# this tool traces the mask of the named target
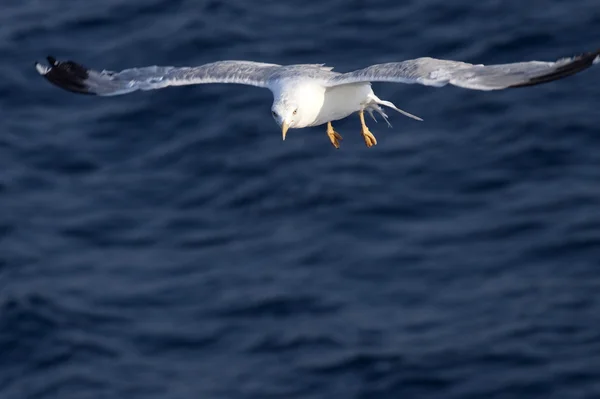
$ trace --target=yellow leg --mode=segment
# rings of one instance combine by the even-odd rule
[[[343,140],[342,139],[342,136],[334,130],[332,125],[329,121],[327,124],[327,134],[333,146],[337,149],[339,149],[339,141]]]
[[[370,147],[377,144],[377,141],[375,137],[370,131],[366,125],[365,122],[364,116],[364,112],[362,109],[359,113],[359,117],[361,122],[362,129],[361,133],[365,141],[366,147]]]

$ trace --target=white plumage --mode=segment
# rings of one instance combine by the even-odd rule
[[[36,63],[37,71],[55,85],[73,92],[103,96],[121,95],[139,90],[150,90],[173,86],[213,83],[230,83],[250,85],[271,89],[274,99],[271,109],[274,118],[281,127],[284,139],[289,128],[301,128],[320,125],[327,123],[327,133],[333,145],[337,148],[342,137],[331,127],[331,121],[340,120],[358,111],[361,120],[362,134],[368,147],[377,143],[375,138],[365,125],[363,112],[378,112],[387,122],[387,116],[380,106],[386,106],[417,120],[421,119],[397,108],[393,103],[379,99],[371,88],[371,82],[417,83],[429,86],[439,87],[449,84],[474,90],[494,90],[535,85],[553,81],[579,72],[600,61],[600,50],[552,62],[533,61],[487,66],[425,57],[407,61],[373,65],[363,69],[347,73],[339,73],[321,64],[280,65],[247,61],[220,61],[195,67],[165,67],[155,66],[127,69],[119,72],[91,70],[71,61],[59,62],[49,56],[50,67]]]

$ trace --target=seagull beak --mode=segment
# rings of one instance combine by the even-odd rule
[[[285,141],[287,132],[289,128],[289,124],[285,122],[283,122],[282,125],[282,136],[284,141]]]

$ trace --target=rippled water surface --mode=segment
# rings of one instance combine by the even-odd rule
[[[0,20],[0,398],[90,398],[600,398],[600,67],[542,86],[497,92],[375,83],[378,95],[423,118],[422,124],[394,113],[391,128],[370,122],[380,145],[366,149],[355,115],[335,125],[344,138],[341,150],[333,150],[322,127],[290,131],[285,143],[270,114],[271,95],[267,90],[233,85],[181,87],[108,98],[79,96],[56,89],[37,75],[32,64],[49,54],[112,70],[149,65],[196,65],[222,59],[246,59],[279,63],[326,63],[344,72],[375,63],[429,56],[490,64],[534,59],[551,60],[600,47],[600,7],[596,0],[501,1],[383,0],[266,1],[110,0],[95,2],[55,0],[4,0]]]

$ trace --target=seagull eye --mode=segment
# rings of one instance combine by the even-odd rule
[[[274,118],[277,118],[278,116],[277,112],[273,111],[272,110],[272,114]]]
[[[297,113],[297,109],[293,111],[293,115],[296,115]]]

